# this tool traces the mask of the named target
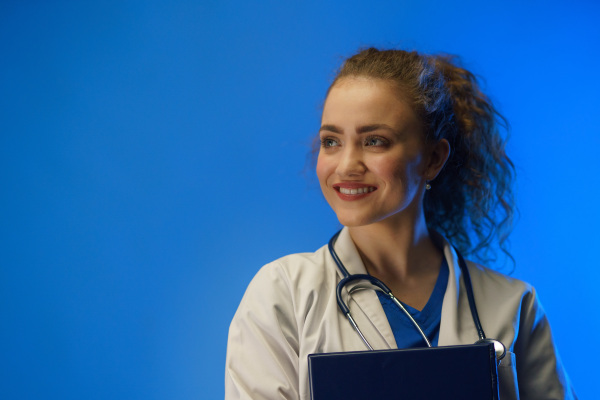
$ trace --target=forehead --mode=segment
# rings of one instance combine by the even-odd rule
[[[357,124],[382,123],[388,123],[396,125],[403,125],[417,123],[419,121],[408,99],[397,83],[391,81],[361,77],[347,77],[339,80],[330,89],[323,108],[322,123],[353,123]]]

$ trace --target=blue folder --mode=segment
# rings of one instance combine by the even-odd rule
[[[311,395],[313,400],[362,399],[422,399],[499,400],[497,364],[493,344],[476,344],[444,347],[315,354],[308,355]]]

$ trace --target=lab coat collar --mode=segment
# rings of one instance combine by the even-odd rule
[[[359,274],[368,274],[356,247],[350,235],[348,228],[344,227],[341,231],[334,245],[335,251],[337,252],[338,256],[348,271],[350,275]],[[342,278],[343,276],[341,271],[337,269],[338,277]]]

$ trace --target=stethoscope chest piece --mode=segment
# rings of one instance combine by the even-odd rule
[[[489,338],[485,338],[477,341],[476,344],[481,344],[492,343],[494,346],[496,357],[497,362],[499,362],[505,357],[506,353],[506,349],[504,345],[498,340]]]

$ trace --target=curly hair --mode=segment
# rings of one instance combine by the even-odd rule
[[[481,262],[490,262],[496,259],[496,243],[511,260],[507,240],[511,231],[515,211],[512,187],[515,176],[514,166],[504,150],[509,126],[504,117],[497,112],[490,100],[481,90],[475,76],[460,66],[457,57],[448,55],[429,55],[399,50],[379,50],[371,47],[350,57],[342,65],[328,91],[340,80],[346,77],[358,76],[391,81],[396,83],[404,96],[408,96],[416,113],[424,121],[426,140],[434,142],[444,138],[450,143],[451,152],[447,162],[423,200],[424,212],[428,227],[445,235],[460,251]]]

